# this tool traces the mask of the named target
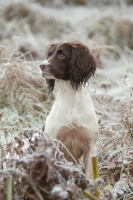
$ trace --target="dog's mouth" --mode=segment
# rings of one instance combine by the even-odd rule
[[[42,76],[45,77],[51,75],[49,73],[42,71]]]
[[[47,73],[49,72],[42,71],[42,76],[49,79],[55,79],[52,73]]]

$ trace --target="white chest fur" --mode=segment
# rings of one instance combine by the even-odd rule
[[[88,92],[86,88],[83,88],[79,91],[74,91],[70,83],[71,82],[60,80],[56,80],[57,88],[57,92],[55,101],[52,107],[51,111],[46,120],[45,125],[45,132],[49,134],[52,138],[56,138],[56,135],[61,127],[67,127],[71,129],[77,127],[82,127],[86,128],[91,135],[91,137],[93,137],[92,135],[97,135],[98,131],[98,124],[97,119],[92,101]]]

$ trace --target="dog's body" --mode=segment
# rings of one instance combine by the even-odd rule
[[[91,56],[87,47],[79,43],[63,43],[61,44],[56,44],[50,46],[47,52],[47,59],[40,67],[42,71],[42,75],[46,77],[49,87],[50,91],[53,90],[55,79],[57,86],[57,92],[55,101],[52,107],[51,111],[46,120],[45,125],[45,132],[49,134],[53,138],[55,138],[61,141],[72,155],[77,162],[83,154],[83,158],[85,169],[86,176],[90,176],[90,158],[96,154],[95,148],[95,144],[97,140],[98,134],[98,124],[97,119],[91,98],[86,88],[82,86],[87,82],[89,77],[94,74],[95,68],[95,63],[93,57]],[[64,149],[62,149],[64,153],[67,160],[72,161],[74,160],[69,153]],[[93,63],[88,63],[88,70],[87,65],[82,67],[82,59],[84,62],[86,58],[90,60],[87,60]],[[74,55],[76,56],[76,51],[78,50],[77,56],[81,56],[81,58],[76,57],[75,60],[71,57]],[[81,66],[76,65],[77,61]],[[69,61],[72,60],[72,63]],[[72,64],[73,68],[71,69]]]

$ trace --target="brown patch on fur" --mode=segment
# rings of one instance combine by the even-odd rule
[[[82,155],[83,155],[83,160],[85,168],[85,171],[88,171],[87,167],[89,162],[90,163],[90,158],[91,154],[90,150],[91,148],[90,143],[92,146],[93,142],[95,145],[95,141],[92,141],[89,136],[88,131],[84,128],[82,127],[78,127],[74,129],[71,129],[67,127],[61,127],[56,136],[56,138],[62,142],[78,163]],[[74,162],[73,158],[70,155],[63,147],[61,147],[61,151],[63,152],[66,159],[71,162]],[[90,165],[90,164],[89,164],[89,168],[91,172]]]

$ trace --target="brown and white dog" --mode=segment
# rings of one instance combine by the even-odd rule
[[[61,43],[51,44],[48,48],[46,54],[47,58],[40,66],[43,75],[46,79],[50,92],[53,91],[55,83],[56,81],[57,91],[56,98],[51,110],[45,122],[45,132],[49,134],[52,138],[60,140],[64,144],[75,159],[77,163],[83,154],[83,158],[86,176],[90,178],[91,170],[91,157],[96,155],[95,144],[98,138],[98,122],[93,104],[89,94],[85,86],[91,76],[94,75],[96,68],[96,63],[87,46],[77,42],[67,42]],[[73,161],[73,160],[69,153],[63,148],[64,155],[68,161]]]

